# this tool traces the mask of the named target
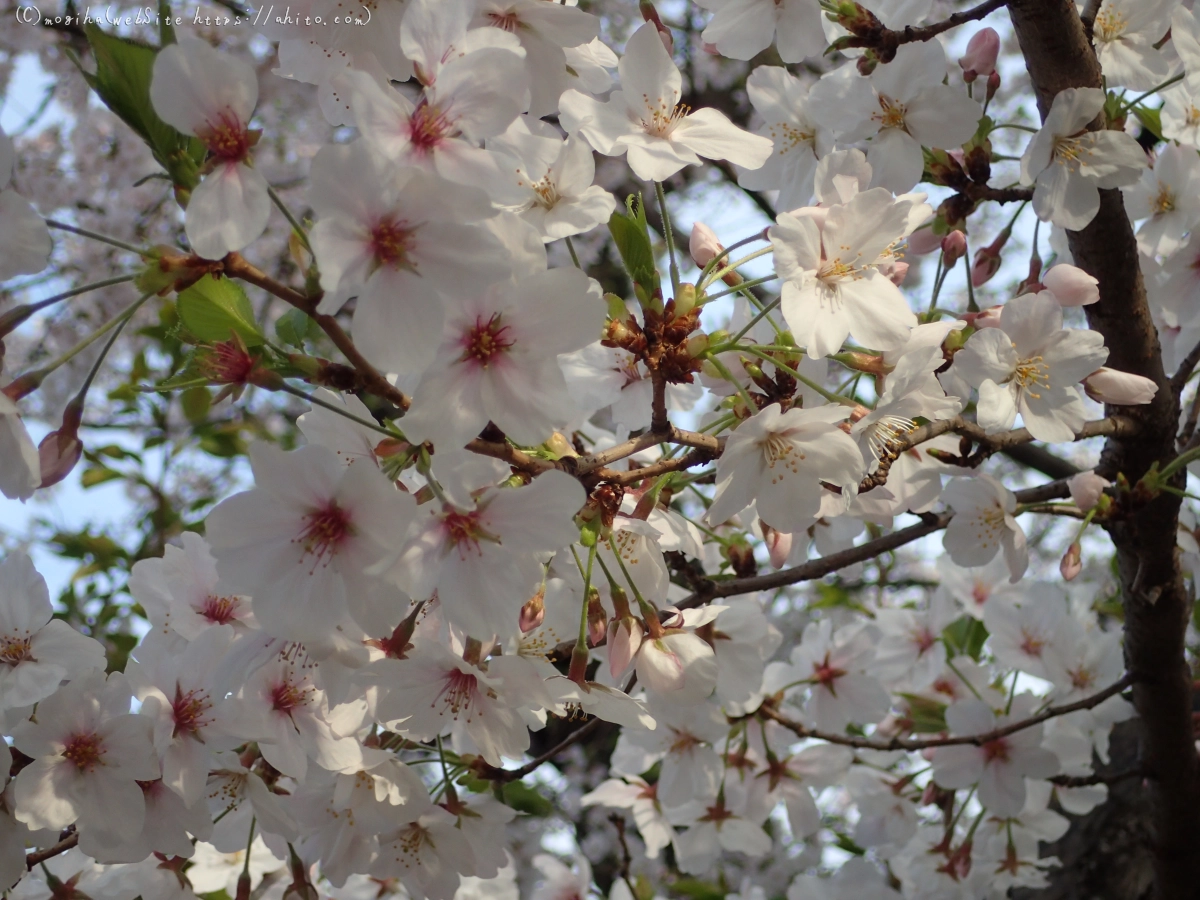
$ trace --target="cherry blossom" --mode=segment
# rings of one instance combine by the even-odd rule
[[[16,404],[0,392],[0,493],[11,499],[27,500],[41,484],[40,463],[37,448],[30,437],[20,416]]]
[[[1097,88],[1067,88],[1056,95],[1041,129],[1034,135],[1021,159],[1021,183],[1034,186],[1033,206],[1039,218],[1068,230],[1081,230],[1094,218],[1100,206],[1099,190],[1129,186],[1137,181],[1147,164],[1146,157],[1134,140],[1122,132],[1109,130],[1087,131],[1087,127],[1103,108],[1105,93]]]
[[[653,22],[640,27],[629,40],[619,66],[622,87],[604,103],[572,89],[563,94],[560,103],[562,122],[569,134],[580,134],[599,152],[610,157],[628,153],[629,166],[639,178],[661,182],[687,165],[700,165],[700,157],[723,159],[748,169],[760,168],[772,152],[768,139],[745,132],[733,125],[724,114],[710,107],[693,111],[680,104],[681,75],[660,40]]]
[[[735,59],[750,59],[776,42],[781,59],[786,63],[797,63],[808,57],[820,55],[825,49],[819,7],[802,0],[704,0],[699,4],[715,13],[702,35],[703,40],[715,45],[722,55]]]
[[[1108,84],[1122,86],[1139,92],[1151,89],[1168,78],[1170,71],[1170,62],[1156,45],[1170,29],[1172,8],[1176,5],[1170,0],[1149,0],[1145,2],[1131,2],[1127,0],[1105,0],[1096,15],[1093,27],[1097,56]]]
[[[960,566],[977,567],[990,562],[1001,549],[1013,584],[1020,580],[1028,565],[1028,551],[1024,533],[1014,517],[1016,502],[1014,495],[989,475],[981,474],[973,478],[957,478],[950,482],[943,493],[943,501],[956,513],[943,538],[943,543],[952,560]]]
[[[241,250],[260,236],[265,229],[271,206],[266,178],[252,166],[251,152],[260,134],[249,126],[258,97],[258,79],[251,65],[196,38],[184,37],[156,55],[149,96],[157,116],[183,133],[198,137],[207,146],[210,171],[189,198],[185,220],[186,233],[194,251],[205,258],[220,259],[230,252]]]

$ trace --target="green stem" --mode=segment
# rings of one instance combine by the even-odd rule
[[[829,401],[843,405],[853,407],[860,405],[857,401],[832,392],[798,372],[797,370],[777,360],[768,354],[752,347],[740,346],[734,349],[740,352],[746,352],[770,362],[802,383]]]
[[[964,232],[964,240],[965,248],[963,256],[963,263],[966,274],[966,281],[968,296],[968,311],[973,312],[978,312],[978,306],[975,298],[972,274],[972,263],[971,256],[966,238],[966,234]]]
[[[769,312],[779,306],[782,298],[777,299],[766,305],[734,336],[729,341],[730,344],[736,344],[760,321],[769,314]]]
[[[564,238],[566,246],[568,250],[573,263],[576,268],[582,270],[583,268],[570,236]]]
[[[306,231],[298,220],[289,209],[278,194],[274,187],[268,186],[268,195],[272,201],[288,221],[306,249],[311,254],[315,255],[310,244]]]
[[[721,298],[736,293],[748,291],[751,288],[756,287],[774,280],[778,278],[777,274],[773,272],[769,275],[742,282],[735,286],[721,291],[715,294],[705,294],[705,302]]]
[[[733,385],[741,396],[751,413],[756,411],[757,407],[748,392],[732,374],[728,368],[711,352],[706,352],[705,357],[718,371],[722,376]]]
[[[96,240],[134,253],[144,257],[149,255],[147,250],[90,230],[49,219],[45,219],[46,226]]]
[[[126,325],[142,304],[154,294],[150,292],[143,295],[126,309],[115,321],[115,329],[92,366],[74,401],[82,404],[103,362]]]
[[[697,288],[698,292],[703,290],[708,286],[748,262],[774,252],[773,245],[753,252],[716,271],[710,273]]]
[[[36,302],[15,307],[0,317],[0,336],[6,335],[36,313],[56,303],[88,292],[123,283],[133,281],[139,276],[135,273],[115,277],[84,285]]]
[[[121,313],[101,326],[73,347],[57,358],[46,365],[25,375],[19,378],[34,378],[39,382],[52,372],[68,362],[115,327],[123,324],[127,315],[131,315],[150,295],[146,295],[138,299]]]
[[[326,409],[360,425],[391,438],[397,438],[397,435],[381,426],[376,422],[367,420],[355,415],[344,408],[298,389],[284,382],[279,389],[306,401],[316,406]]]
[[[597,545],[593,544],[590,548],[586,567],[584,567],[575,548],[572,543],[571,550],[583,579],[583,599],[579,630],[576,646],[577,650],[581,648],[583,652],[587,652],[588,613],[589,599],[594,561],[597,557]]]
[[[765,232],[759,232],[754,235],[740,240],[719,252],[716,256],[705,265],[701,271],[701,280],[705,279],[713,269],[717,267],[723,259],[727,258],[731,252],[753,242],[761,240],[766,240]]]
[[[1127,111],[1152,94],[1162,90],[1175,84],[1182,80],[1186,77],[1186,73],[1180,73],[1155,87],[1139,95],[1128,103],[1123,105],[1118,112],[1119,115]]]
[[[676,251],[674,241],[673,231],[664,193],[661,182],[655,182],[655,190],[663,225],[663,230],[669,257],[670,274],[673,290],[673,296],[677,296],[679,291],[679,270],[676,259]]]

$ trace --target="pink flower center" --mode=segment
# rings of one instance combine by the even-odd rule
[[[62,752],[62,756],[69,761],[81,772],[94,770],[96,766],[101,764],[104,751],[103,745],[100,735],[93,733],[71,735],[68,739]]]
[[[514,343],[509,334],[509,326],[501,324],[501,313],[495,313],[485,322],[478,316],[474,327],[467,331],[462,337],[463,353],[459,360],[465,362],[473,360],[484,368],[488,367],[494,357],[509,350]]]
[[[936,644],[937,640],[936,636],[932,634],[928,628],[918,628],[912,633],[911,637],[919,652],[922,656],[932,648]]]
[[[477,678],[473,675],[456,669],[446,673],[444,684],[442,689],[434,699],[432,706],[436,706],[439,700],[443,703],[443,710],[448,710],[453,716],[457,717],[461,711],[466,710],[469,717],[472,698],[477,689]]]
[[[205,713],[212,707],[207,692],[199,690],[188,691],[185,695],[177,684],[175,699],[172,705],[175,724],[173,736],[177,736],[181,734],[195,734],[205,723]]]
[[[414,268],[408,257],[412,247],[412,239],[416,230],[388,216],[376,223],[371,232],[370,244],[377,265],[382,266],[405,268]]]
[[[210,595],[205,599],[200,615],[212,624],[228,624],[236,619],[236,613],[239,602],[236,597],[221,597]]]
[[[409,121],[410,141],[418,155],[427,155],[446,139],[455,135],[456,130],[448,116],[437,107],[430,104],[423,99],[414,110]]]
[[[311,511],[305,518],[305,525],[299,539],[305,545],[305,555],[312,554],[320,561],[335,555],[343,542],[354,533],[349,514],[334,501],[330,501],[326,507]]]
[[[198,130],[197,135],[205,144],[211,156],[220,163],[235,163],[242,162],[249,156],[249,152],[254,142],[248,129],[229,111],[221,114],[215,122],[209,121],[204,128]]]
[[[477,510],[467,513],[463,513],[448,507],[443,520],[447,542],[459,550],[460,558],[464,558],[469,551],[478,555],[481,551],[480,541],[502,542],[499,537],[489,532],[481,523],[481,511]]]
[[[1022,629],[1022,642],[1020,646],[1021,651],[1028,655],[1040,658],[1046,642],[1036,635],[1032,635]]]
[[[288,681],[272,686],[271,693],[272,707],[274,711],[289,713],[294,709],[304,704],[307,691],[303,688]]]
[[[820,663],[814,663],[812,679],[814,683],[822,685],[832,693],[837,679],[844,677],[847,673],[832,664],[828,653]]]
[[[487,16],[491,25],[513,34],[521,24],[518,15],[511,10],[506,13],[491,12]]]
[[[1010,758],[1009,753],[1009,746],[1006,740],[1001,738],[983,744],[981,749],[983,750],[985,764],[989,764],[993,762],[1008,763]]]

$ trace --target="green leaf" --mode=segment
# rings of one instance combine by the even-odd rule
[[[628,215],[615,211],[610,218],[609,229],[627,270],[634,281],[652,291],[659,286],[659,278],[655,265],[653,250],[641,196],[631,196],[627,200]]]
[[[191,424],[201,424],[206,420],[211,406],[211,395],[207,387],[197,386],[185,390],[180,397],[181,405],[185,416]]]
[[[1161,108],[1151,108],[1140,105],[1133,107],[1132,111],[1142,126],[1152,133],[1159,141],[1164,140],[1162,132],[1161,112]]]
[[[82,487],[89,488],[123,477],[121,473],[115,470],[102,466],[93,466],[86,469],[82,474],[80,480]]]
[[[302,349],[305,340],[314,337],[318,329],[314,320],[300,309],[291,308],[276,320],[274,327],[276,336],[287,345]]]
[[[862,856],[866,853],[865,849],[860,846],[848,835],[835,829],[834,833],[837,839],[835,843],[839,848],[848,853],[858,856]]]
[[[981,621],[968,615],[964,615],[947,626],[942,635],[955,653],[967,655],[978,662],[981,654],[983,645],[989,634],[987,629]]]
[[[671,885],[672,891],[694,900],[724,900],[726,892],[716,885],[711,883],[692,878],[683,878],[678,880]]]
[[[229,279],[217,278],[209,274],[180,294],[177,301],[178,312],[185,327],[199,340],[211,342],[230,341],[235,332],[248,347],[264,343],[264,337],[258,329],[249,300],[240,286]]]
[[[900,693],[908,705],[908,717],[911,722],[911,728],[914,733],[923,734],[931,734],[944,732],[948,730],[945,718],[946,705],[937,701],[924,696],[905,693]]]
[[[554,810],[554,805],[535,789],[520,781],[514,781],[504,785],[502,792],[505,804],[518,811],[532,816],[541,817],[549,816]]]
[[[97,65],[95,73],[81,69],[84,78],[105,104],[147,143],[156,159],[169,173],[174,183],[190,191],[199,181],[199,167],[205,157],[206,149],[202,141],[182,134],[159,118],[152,106],[149,92],[154,62],[158,50],[140,42],[106,33],[93,23],[84,27]]]

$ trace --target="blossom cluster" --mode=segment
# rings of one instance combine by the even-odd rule
[[[123,671],[110,671],[103,644],[55,618],[46,583],[20,551],[0,562],[0,885],[16,897],[60,896],[64,883],[96,900],[254,896],[464,898],[518,895],[510,837],[519,813],[504,789],[567,749],[543,737],[609,728],[616,746],[581,805],[628,811],[639,866],[704,878],[733,860],[749,898],[777,846],[814,848],[789,874],[788,896],[975,898],[1042,883],[1055,860],[1038,851],[1108,795],[1092,764],[1107,760],[1110,729],[1129,717],[1120,634],[1091,607],[1077,535],[1055,579],[1031,570],[1024,514],[1102,521],[1120,488],[1091,471],[1071,480],[1069,505],[1011,490],[977,464],[1004,441],[1069,442],[1116,426],[1096,408],[1150,403],[1156,383],[1105,367],[1109,349],[1075,310],[1101,300],[1101,287],[1061,249],[999,307],[949,310],[937,293],[966,250],[965,219],[916,188],[922,182],[958,189],[989,151],[999,36],[981,29],[956,64],[939,38],[901,44],[887,61],[862,55],[807,81],[782,66],[758,65],[745,79],[758,133],[685,99],[671,31],[650,4],[617,55],[593,13],[547,0],[413,0],[380,8],[376,28],[321,32],[267,24],[282,76],[311,85],[322,116],[353,137],[320,147],[308,173],[311,222],[294,224],[309,280],[304,293],[253,277],[316,322],[348,321],[354,370],[383,384],[342,390],[316,377],[328,361],[281,351],[244,323],[219,340],[190,334],[198,383],[274,391],[299,378],[313,384],[297,450],[261,441],[248,451],[254,486],[225,499],[156,557],[135,564],[128,589],[150,624]],[[1200,30],[1178,3],[1105,0],[1094,28],[1108,85],[1143,93],[1184,72],[1163,94],[1162,149],[1152,161],[1111,111],[1122,95],[1084,87],[1060,91],[1019,160],[1032,212],[1062,235],[1091,223],[1105,190],[1124,189],[1170,362],[1197,344],[1196,285]],[[256,165],[258,80],[251,64],[183,33],[156,53],[148,99],[157,118],[206,152],[181,213],[188,250],[146,252],[140,286],[183,293],[203,277],[241,278],[277,199]],[[697,223],[685,250],[661,201],[661,242],[647,227],[649,193],[621,202],[596,182],[596,156],[619,157],[653,192],[686,168],[717,160],[749,191],[772,192],[778,212],[769,228],[733,245]],[[805,563],[867,546],[909,514],[946,552],[930,589],[778,614],[778,589],[807,578]],[[703,0],[710,52],[747,61],[775,43],[782,62],[814,59],[857,26],[807,0]],[[35,447],[18,405],[37,385],[17,377],[0,394],[0,491],[23,500],[64,477],[81,455],[78,415]],[[11,236],[0,278],[40,272],[52,253],[48,229],[29,199],[0,189],[0,231]],[[580,265],[551,266],[547,246],[607,227],[632,284],[628,298],[609,292]],[[538,855],[539,899],[591,896],[590,863]],[[903,289],[919,252],[940,252],[934,295],[916,305]],[[878,3],[884,25],[919,24],[932,4]],[[1001,241],[964,268],[977,288],[995,272]],[[815,874],[834,845],[856,856],[830,878]],[[745,264],[770,255],[773,275],[747,281]],[[383,391],[397,414],[381,414],[357,395]],[[341,2],[306,0],[299,13],[330,16]],[[635,896],[628,865],[608,896]],[[0,168],[6,186],[15,148],[3,139]]]

